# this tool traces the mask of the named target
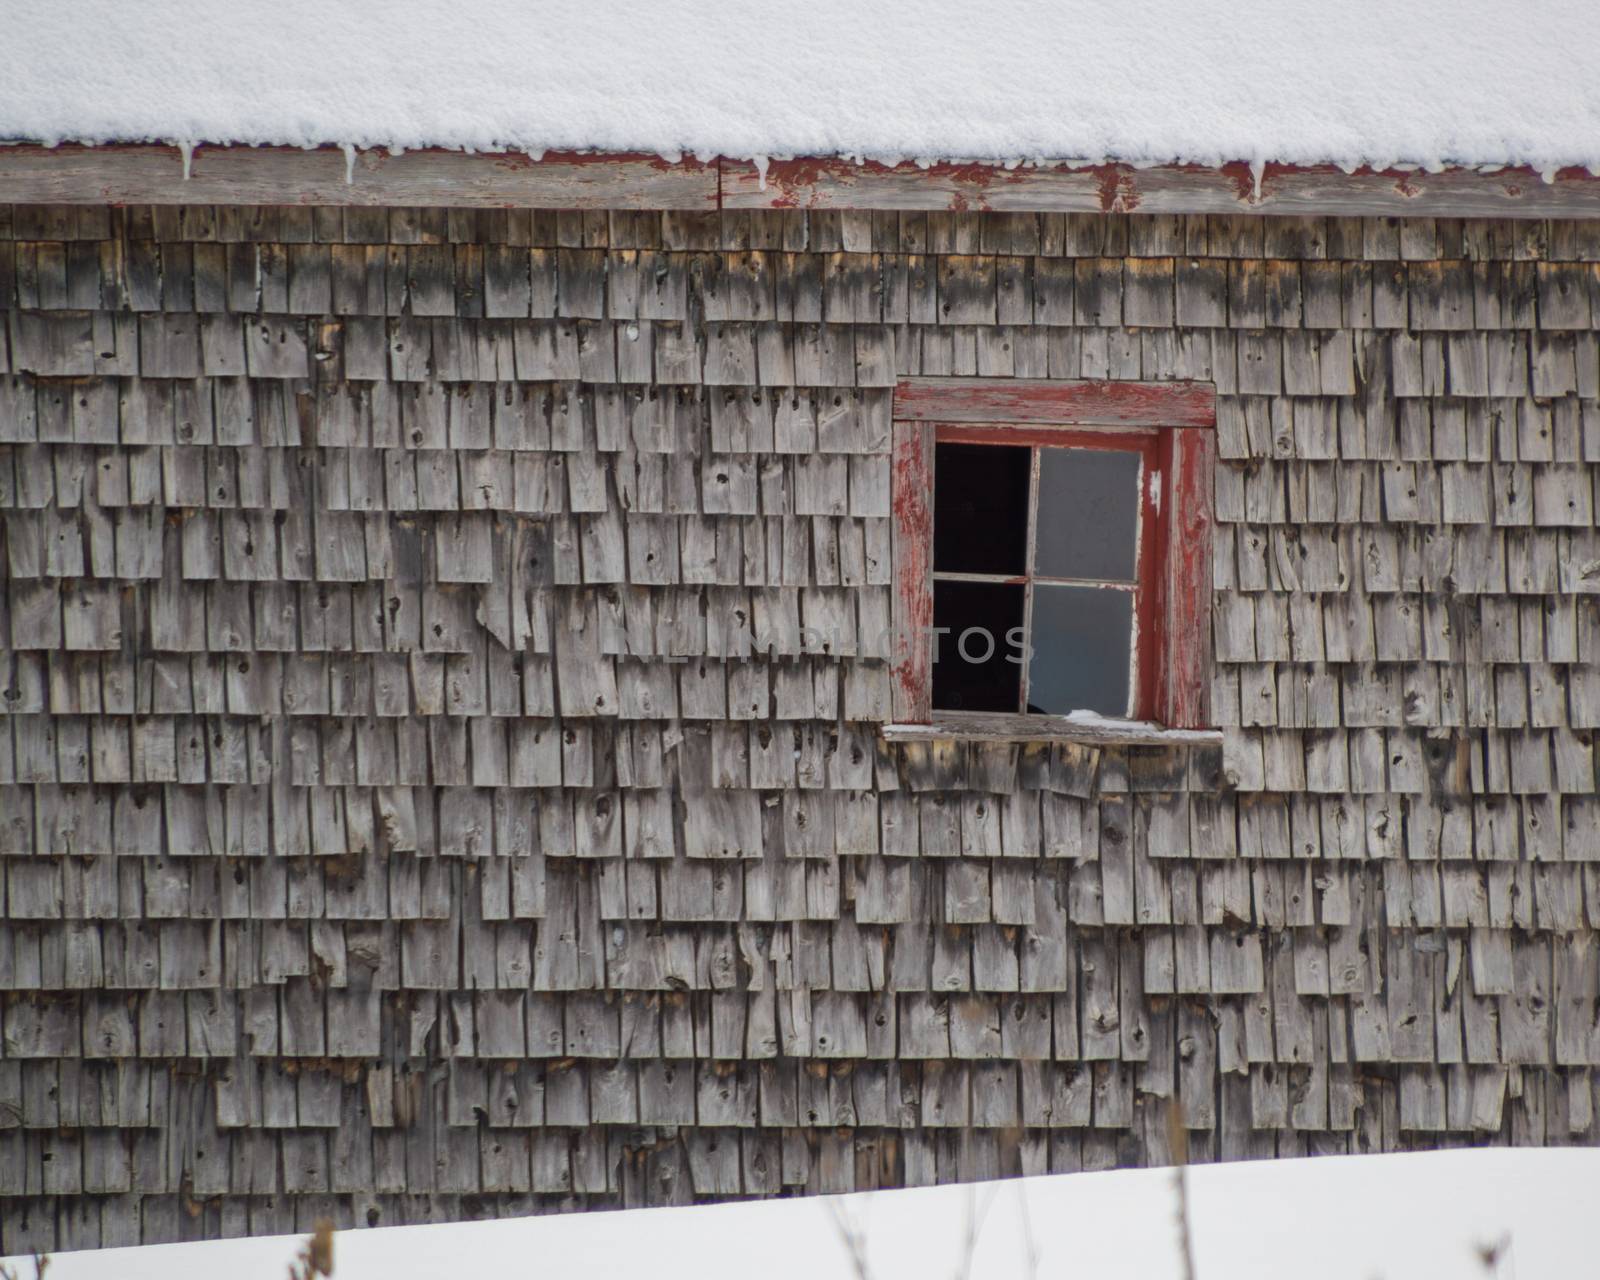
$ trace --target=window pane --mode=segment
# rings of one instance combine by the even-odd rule
[[[1032,621],[1033,650],[1029,677],[1029,711],[1060,715],[1084,708],[1113,716],[1128,715],[1133,593],[1116,589],[1035,585]]]
[[[937,444],[935,460],[934,565],[935,571],[1021,575],[1026,572],[1026,536],[1030,449],[1011,446]]]
[[[983,710],[1016,712],[1019,708],[1021,665],[1021,635],[1024,607],[1024,588],[1019,585],[959,582],[936,582],[934,588],[934,625],[951,629],[937,634],[932,688],[933,706],[945,710]]]
[[[1041,460],[1035,573],[1045,576],[1128,581],[1134,579],[1140,455],[1131,452],[1043,449]]]

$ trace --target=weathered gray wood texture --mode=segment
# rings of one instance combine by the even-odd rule
[[[29,145],[0,147],[0,189],[11,201],[246,205],[273,202],[320,205],[388,206],[393,205],[511,206],[548,208],[713,210],[719,207],[719,167],[690,157],[671,162],[654,155],[553,153],[536,158],[523,153],[472,153],[430,149],[393,154],[385,150],[345,151],[339,148],[212,146],[195,148],[186,158],[177,147],[160,145],[67,146],[51,148]]]
[[[883,165],[828,158],[781,160],[760,168],[749,161],[609,153],[470,153],[433,149],[405,152],[323,148],[203,146],[188,151],[161,144],[22,146],[0,146],[0,193],[14,203],[282,204],[373,207],[422,204],[468,208],[613,209],[694,211],[804,209],[1078,214],[1099,213],[1377,217],[1584,218],[1600,216],[1600,178],[1576,166],[1546,176],[1520,166],[1494,170],[1454,167],[1435,173],[1409,169],[1343,171],[1333,166],[1265,165],[1258,173],[1247,164],[1135,166],[1124,164],[1029,166],[965,163]]]
[[[1167,1097],[1181,1100],[1196,1161],[1457,1145],[1596,1142],[1600,900],[1594,733],[1600,726],[1600,542],[1593,517],[1600,460],[1600,224],[821,213],[635,213],[0,207],[0,1253],[402,1221],[862,1188],[1165,1161]],[[884,744],[890,385],[915,375],[1213,380],[1219,395],[1214,622],[1220,747]]]

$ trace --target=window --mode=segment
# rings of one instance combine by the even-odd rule
[[[1160,509],[1158,439],[1150,432],[1024,431],[948,424],[935,429],[932,702],[933,709],[1064,714],[1085,709],[1116,717],[1148,717],[1153,672],[1139,670],[1139,657],[1151,654]]]
[[[897,664],[896,719],[920,723],[952,713],[1039,717],[1084,711],[1184,728],[1204,726],[1208,659],[1210,450],[1214,403],[1211,388],[1189,383],[1151,384],[910,379],[897,389],[894,482]]]

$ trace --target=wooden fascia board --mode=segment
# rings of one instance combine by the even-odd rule
[[[639,154],[497,153],[361,150],[349,161],[341,148],[202,146],[193,150],[187,172],[177,146],[148,144],[48,147],[0,144],[0,200],[9,203],[296,204],[696,210],[773,208],[1103,213],[1108,212],[1529,218],[1600,217],[1600,180],[1584,169],[1564,169],[1547,181],[1529,169],[1346,172],[1331,166],[1268,165],[1258,177],[1245,165],[1135,167],[1119,164],[1013,168],[984,164],[888,165],[829,159],[774,160],[763,173],[747,161],[678,159]]]
[[[360,151],[351,162],[340,148],[200,147],[192,152],[187,177],[178,148],[158,145],[54,148],[0,145],[0,201],[8,203],[291,204],[373,206],[443,206],[716,211],[720,202],[718,164],[686,159],[674,163],[649,155],[550,153],[538,159],[519,153],[468,153],[445,150],[410,151],[395,155],[383,150]]]
[[[1548,181],[1528,168],[1507,168],[1491,172],[1456,167],[1437,173],[1398,169],[1345,171],[1333,166],[1267,165],[1258,177],[1247,164],[1136,167],[1123,164],[1008,168],[984,164],[887,165],[827,159],[770,162],[764,174],[747,162],[724,160],[720,169],[724,208],[812,208],[1083,213],[1335,215],[1339,216],[1588,217],[1600,213],[1600,179],[1581,168],[1563,169]]]

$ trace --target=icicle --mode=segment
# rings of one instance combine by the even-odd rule
[[[1265,164],[1264,160],[1256,159],[1251,162],[1249,167],[1252,181],[1252,203],[1259,204],[1262,196],[1262,186]]]
[[[352,143],[339,144],[345,160],[345,185],[353,185],[355,168],[357,157],[357,149]]]
[[[758,172],[759,190],[765,191],[767,186],[767,176],[769,164],[769,157],[765,155],[754,155],[752,160]]]
[[[179,150],[182,164],[182,177],[184,181],[190,180],[191,176],[193,155],[196,145],[190,141],[178,140],[175,144]]]

